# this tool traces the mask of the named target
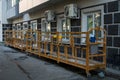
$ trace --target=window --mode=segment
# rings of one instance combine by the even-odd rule
[[[100,11],[96,11],[98,12],[88,13],[86,14],[87,24],[87,30],[92,29],[90,28],[94,28],[98,26],[100,27],[101,25],[101,12]],[[90,33],[94,35],[95,33],[95,31],[93,31]]]
[[[31,28],[33,31],[37,30],[37,22],[31,22]]]
[[[103,27],[103,14],[104,10],[103,12],[104,8],[103,6],[97,6],[99,7],[95,7],[84,9],[80,12],[82,12],[82,30],[81,28],[82,32],[85,32],[92,28],[99,27]],[[92,31],[91,34],[95,35],[95,31]],[[98,36],[101,37],[102,35],[102,33],[99,33]]]
[[[46,25],[45,28],[45,32],[51,32],[51,26],[50,22],[48,22],[44,25]],[[51,33],[49,33],[45,35],[45,40],[50,40],[51,36],[50,37]]]
[[[9,9],[13,7],[17,4],[18,4],[20,0],[7,0],[7,9]]]
[[[24,24],[24,29],[28,29],[28,28],[27,24]]]
[[[48,22],[47,24],[46,22],[46,27],[45,31],[47,32],[51,32],[50,22]]]
[[[12,7],[14,7],[18,2],[19,4],[19,0],[12,0]]]
[[[42,25],[41,29],[42,27],[42,32],[51,32],[51,26],[50,22],[46,22],[46,20],[42,20]]]
[[[64,32],[62,33],[63,39],[69,39],[69,34],[66,33],[66,32],[70,32],[70,19],[67,19],[65,20],[65,19],[63,19],[61,20],[61,24],[62,24],[62,32]],[[65,32],[65,33],[64,33]]]
[[[28,24],[27,23],[23,23],[23,30],[27,30],[28,28]]]
[[[18,29],[16,30],[21,30],[21,27],[19,23],[17,27]]]
[[[26,31],[28,30],[28,23],[26,22],[24,22],[22,28],[23,26],[23,40],[26,35]]]
[[[50,38],[51,33],[47,34],[45,33],[47,32],[51,32],[51,23],[46,21],[44,18],[42,21],[42,28],[41,26],[42,34],[42,38],[43,42],[45,40],[50,40],[51,36]]]
[[[15,31],[16,29],[15,25],[12,25],[12,30]]]
[[[7,0],[7,9],[10,9],[11,7],[11,5],[10,2],[11,4],[10,0]]]
[[[20,33],[21,29],[21,25],[19,24],[17,24],[17,38],[21,38],[21,31]]]
[[[37,21],[35,20],[36,21],[31,21],[30,24],[30,29],[32,30],[31,34],[34,40],[36,41],[37,39],[37,32],[36,34],[37,26]]]

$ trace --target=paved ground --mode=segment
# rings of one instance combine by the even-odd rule
[[[77,72],[73,72],[73,70],[66,69],[65,67],[61,67],[60,65],[56,64],[54,64],[45,60],[36,58],[34,57],[28,56],[25,54],[24,54],[21,52],[8,47],[3,46],[5,45],[0,45],[0,80],[117,80],[119,79],[115,79],[108,77],[103,78],[105,79],[101,79],[95,76],[94,76],[90,78],[86,78],[85,75],[79,74]],[[69,67],[68,65],[67,67]]]

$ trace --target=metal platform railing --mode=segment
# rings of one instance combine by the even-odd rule
[[[81,68],[86,70],[86,74],[88,75],[90,74],[89,72],[90,70],[99,69],[105,69],[106,67],[106,31],[102,28],[98,27],[90,29],[88,32],[45,32],[35,31],[28,29],[30,30],[24,30],[18,31],[8,30],[6,31],[6,35],[5,44],[11,46],[34,54],[40,56],[51,59],[55,60],[59,63],[60,62],[64,63],[77,67]],[[95,31],[95,36],[94,34],[95,40],[96,41],[92,42],[90,40],[90,35],[93,30]],[[65,34],[67,35],[64,35]],[[102,35],[99,35],[100,34]]]

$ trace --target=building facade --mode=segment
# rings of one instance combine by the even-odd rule
[[[81,32],[88,31],[91,27],[95,28],[93,27],[99,26],[105,28],[107,32],[107,67],[111,68],[115,70],[120,71],[120,19],[120,1],[116,0],[31,0],[33,1],[27,0],[22,0],[18,3],[20,4],[15,5],[11,8],[7,10],[7,20],[9,21],[10,25],[10,27],[12,23],[12,28],[15,29],[24,29],[28,28],[33,29],[33,30],[38,29],[41,31],[45,31],[56,32],[56,31],[61,32]],[[64,41],[68,41],[69,40],[66,36],[64,39]],[[76,42],[80,43],[81,41],[82,40],[76,39]],[[96,32],[92,32],[93,35]],[[102,36],[102,34],[99,35]],[[66,35],[68,34],[63,34]]]
[[[11,21],[13,21],[8,19],[15,17],[19,14],[19,4],[18,6],[19,0],[0,0],[0,42],[3,42],[4,41],[5,33],[4,34],[5,30],[11,30],[12,28],[12,24]]]
[[[2,1],[0,0],[0,32],[2,32],[2,23],[1,25],[2,19],[2,5],[1,7]],[[1,40],[0,41],[2,41],[2,33],[0,33],[0,38]]]
[[[8,24],[6,16],[6,13],[7,7],[2,5],[6,5],[6,1],[2,0],[0,0],[0,42],[3,41],[3,36],[4,38],[3,33],[4,35],[3,30],[2,24],[3,25],[4,24]]]

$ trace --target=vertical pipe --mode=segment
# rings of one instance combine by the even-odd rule
[[[104,43],[103,48],[103,52],[104,56],[103,57],[103,61],[105,65],[105,69],[106,67],[106,31],[104,29],[104,36],[103,45]]]
[[[90,46],[89,37],[89,33],[91,32],[86,32],[86,71],[87,75],[89,72],[89,50]]]

